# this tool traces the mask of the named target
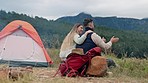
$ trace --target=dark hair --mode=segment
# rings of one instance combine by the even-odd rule
[[[84,19],[83,24],[85,26],[89,25],[87,24],[89,23],[93,21],[93,20],[89,18],[85,18],[87,19]]]

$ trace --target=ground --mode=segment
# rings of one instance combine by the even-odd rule
[[[6,80],[2,79],[1,78],[0,83],[148,83],[148,79],[143,78],[145,79],[143,79],[133,78],[125,76],[119,77],[114,77],[113,75],[106,77],[71,77],[73,78],[67,77],[61,77],[60,74],[57,74],[54,78],[55,73],[56,75],[57,69],[58,68],[47,67],[49,68],[41,68],[37,67],[39,68],[34,67],[33,69],[33,73],[31,73],[28,75],[24,76],[24,77],[17,80],[18,81],[13,81],[9,79],[4,79]]]
[[[130,76],[130,78],[126,76],[118,77],[112,77],[114,76],[106,77],[78,77],[74,78],[66,77],[62,77],[58,74],[57,76],[53,77],[55,74],[57,70],[57,68],[34,68],[34,72],[32,77],[34,77],[30,83],[48,83],[46,82],[55,83],[148,83],[148,79],[143,79],[131,78]]]
[[[4,74],[3,75],[1,71],[0,74],[0,83],[148,83],[148,60],[146,59],[127,58],[125,58],[119,59],[112,56],[108,56],[108,58],[110,58],[114,60],[118,65],[118,67],[111,69],[108,70],[108,71],[113,73],[114,74],[109,76],[103,77],[77,77],[73,78],[67,77],[61,77],[59,74],[54,77],[53,77],[58,69],[58,68],[60,61],[58,58],[58,57],[53,56],[54,64],[50,67],[45,68],[37,67],[33,67],[33,73],[28,74],[24,76],[25,77],[19,79],[15,81],[13,81],[7,78],[5,80],[3,76],[7,76],[5,75],[9,73]],[[0,68],[8,68],[7,65],[0,65]],[[52,53],[54,54],[52,55],[57,54],[59,53],[55,51],[51,51],[50,53],[54,52]]]

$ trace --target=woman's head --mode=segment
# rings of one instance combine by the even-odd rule
[[[71,31],[69,32],[73,33],[82,34],[83,32],[83,25],[79,23],[76,23],[73,27]]]
[[[61,46],[61,51],[64,50],[65,50],[71,46],[72,46],[72,45],[74,41],[74,36],[75,34],[79,34],[79,35],[83,33],[83,25],[79,23],[76,23],[71,30],[67,35],[63,41],[62,45]]]
[[[77,31],[75,31],[79,34],[82,34],[83,32],[83,25],[81,25],[77,27]]]

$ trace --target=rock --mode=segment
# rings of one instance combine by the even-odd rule
[[[29,76],[31,72],[32,74],[33,72],[33,68],[29,66],[28,66],[24,68],[10,68],[9,74],[9,78],[15,81],[16,80],[17,80],[24,77],[24,75],[25,75]]]

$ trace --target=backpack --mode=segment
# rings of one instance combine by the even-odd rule
[[[94,57],[96,55],[100,55],[101,53],[101,48],[97,47],[96,47],[92,49],[87,52],[86,54],[82,55],[81,55],[77,53],[70,53],[66,59],[66,60],[61,63],[57,72],[55,75],[55,77],[57,73],[60,72],[61,76],[66,76],[70,77],[83,76],[85,75],[85,72],[87,68],[87,66],[92,57]]]
[[[93,76],[102,77],[106,75],[107,73],[107,62],[105,57],[101,56],[96,56],[92,58],[86,72],[87,77],[88,76]]]

